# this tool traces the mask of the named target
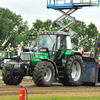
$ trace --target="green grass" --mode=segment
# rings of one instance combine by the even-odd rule
[[[100,100],[100,98],[72,98],[60,97],[34,97],[32,98],[28,98],[28,100]],[[19,100],[19,98],[7,98],[3,99],[2,97],[2,100]],[[1,97],[0,99],[1,100]]]

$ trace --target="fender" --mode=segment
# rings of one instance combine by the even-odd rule
[[[83,57],[81,53],[76,51],[74,52],[72,52],[70,56],[72,56],[76,54],[82,57],[83,61],[86,62],[95,62],[95,59],[90,57]]]
[[[82,54],[80,52],[76,51],[72,51],[71,56],[75,55],[76,54],[82,56]]]

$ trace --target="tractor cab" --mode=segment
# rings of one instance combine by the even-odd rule
[[[68,49],[70,52],[71,48],[71,42],[70,35],[69,33],[61,32],[63,33],[59,32],[61,33],[57,32],[47,32],[43,31],[45,32],[39,32],[39,37],[36,36],[38,35],[35,35],[29,35],[30,39],[32,37],[30,36],[35,37],[36,37],[38,38],[35,38],[35,39],[36,40],[30,43],[30,47],[29,49],[33,52],[37,52],[37,49],[39,48],[39,51],[38,52],[43,53],[47,53],[48,55],[48,59],[49,59],[55,62],[58,66],[62,66],[62,64],[64,61],[63,56],[66,52]],[[42,59],[42,56],[40,56],[40,59]],[[39,44],[39,47],[38,46],[37,44]],[[36,39],[39,38],[39,42],[38,39]]]

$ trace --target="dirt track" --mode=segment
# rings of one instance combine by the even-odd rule
[[[81,98],[80,97],[82,98],[87,97],[92,98],[96,97],[94,98],[99,98],[100,96],[100,87],[90,86],[85,86],[73,87],[63,86],[62,84],[56,83],[55,85],[55,83],[50,87],[36,87],[32,80],[23,80],[21,84],[20,85],[25,86],[28,92],[28,96],[31,97],[38,97],[36,96],[41,97],[41,96],[48,97],[54,96],[65,97],[77,97]],[[13,97],[15,98],[19,97],[19,91],[20,87],[18,84],[17,86],[13,86],[5,85],[1,79],[0,82],[0,98],[9,98]]]

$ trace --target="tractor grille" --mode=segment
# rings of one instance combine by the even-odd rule
[[[31,59],[31,55],[28,51],[28,53],[24,52],[20,54],[20,58],[24,61],[30,61]]]

